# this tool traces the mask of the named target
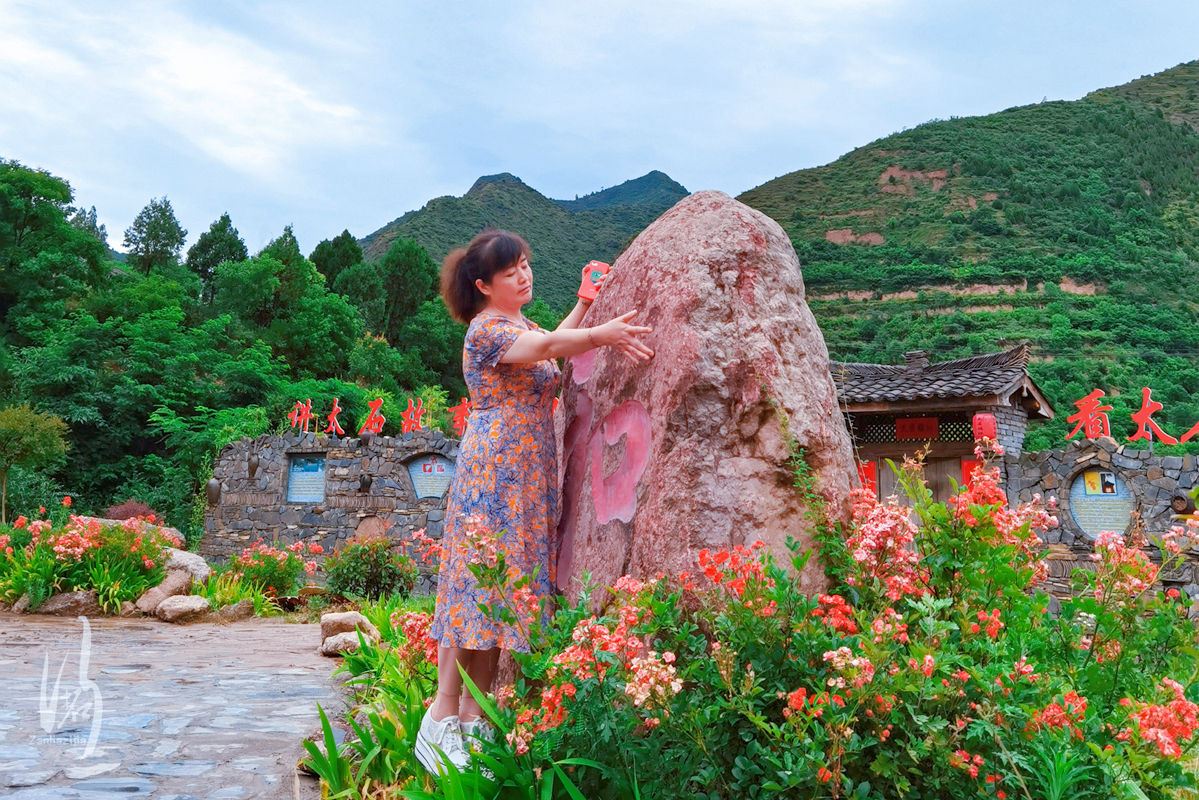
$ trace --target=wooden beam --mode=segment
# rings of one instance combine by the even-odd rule
[[[843,403],[841,409],[843,413],[860,414],[893,414],[922,413],[928,411],[955,411],[970,412],[977,411],[989,406],[1004,405],[1012,405],[1001,395],[988,395],[980,397],[893,401],[877,401],[858,403]]]

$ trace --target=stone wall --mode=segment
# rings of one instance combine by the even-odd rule
[[[1048,532],[1050,578],[1047,590],[1059,597],[1070,593],[1070,574],[1074,568],[1095,569],[1091,557],[1095,536],[1100,529],[1129,530],[1132,518],[1123,508],[1139,514],[1151,541],[1179,523],[1170,502],[1199,484],[1199,459],[1194,456],[1161,456],[1106,437],[1094,440],[1073,440],[1064,450],[1036,452],[1015,456],[1007,452],[1004,461],[1010,503],[1027,503],[1039,494],[1045,501],[1054,500],[1059,507],[1059,526]],[[1163,585],[1176,587],[1192,596],[1199,596],[1199,551],[1190,551],[1190,562],[1162,577]],[[1087,492],[1087,473],[1098,480],[1095,492]],[[1154,560],[1160,560],[1158,549],[1151,545],[1148,552]]]
[[[239,552],[259,539],[286,545],[298,541],[320,543],[327,554],[358,531],[386,532],[398,540],[423,527],[432,538],[441,537],[446,495],[419,498],[407,467],[412,461],[436,454],[456,463],[459,442],[434,431],[417,431],[397,437],[375,437],[365,444],[361,439],[332,438],[312,433],[242,439],[223,448],[214,467],[214,478],[222,485],[218,502],[208,506],[200,552],[207,557],[222,559]],[[325,456],[324,500],[300,503],[287,501],[288,464],[291,456]],[[251,454],[258,456],[258,465],[253,477],[248,473]],[[364,488],[359,481],[362,475],[371,476],[369,486]]]
[[[996,422],[998,440],[1007,455],[1018,457],[1023,451],[1023,446],[1028,419],[1026,410],[1019,406],[992,406],[981,409],[981,413],[989,413],[994,415]]]

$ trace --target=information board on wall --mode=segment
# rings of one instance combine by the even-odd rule
[[[454,463],[449,459],[443,456],[431,454],[420,457],[410,462],[408,466],[410,477],[418,498],[431,497],[440,497],[446,493],[454,472]]]
[[[287,493],[286,501],[292,503],[315,503],[324,501],[325,473],[325,455],[304,456],[294,455],[289,458]]]
[[[1070,513],[1077,525],[1089,536],[1094,537],[1104,531],[1123,532],[1128,526],[1134,505],[1128,486],[1114,471],[1094,469],[1084,471],[1075,478],[1070,488]]]

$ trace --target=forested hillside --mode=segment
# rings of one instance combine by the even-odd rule
[[[409,212],[361,241],[368,258],[383,252],[396,237],[408,237],[420,243],[438,263],[452,248],[463,246],[487,225],[513,230],[525,237],[533,251],[534,293],[557,311],[564,312],[574,304],[582,266],[594,259],[611,262],[628,242],[687,193],[686,189],[657,170],[639,178],[571,201],[550,200],[509,173],[481,177],[464,196],[435,198],[420,210]]]
[[[743,194],[739,199],[770,214],[790,233],[800,257],[810,300],[834,359],[899,363],[904,351],[926,347],[939,359],[992,351],[1027,339],[1034,347],[1033,375],[1058,408],[1058,420],[1032,434],[1032,447],[1060,445],[1075,401],[1097,386],[1114,396],[1113,428],[1123,437],[1134,432],[1127,413],[1140,408],[1140,388],[1148,385],[1165,408],[1157,417],[1177,437],[1199,419],[1199,141],[1188,121],[1199,111],[1199,61],[1073,102],[1042,103],[981,117],[936,121],[871,142],[826,166],[790,173]]]

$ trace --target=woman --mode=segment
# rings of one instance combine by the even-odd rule
[[[437,695],[425,715],[417,738],[416,756],[434,775],[444,771],[443,758],[462,770],[469,766],[469,740],[493,735],[471,693],[463,691],[459,663],[483,692],[490,689],[501,649],[527,650],[527,643],[515,628],[486,617],[477,606],[489,599],[468,569],[471,551],[464,543],[468,520],[500,533],[508,565],[533,578],[532,591],[541,598],[549,597],[553,587],[551,540],[558,512],[557,460],[552,411],[560,375],[555,359],[579,354],[600,346],[616,347],[638,361],[650,358],[653,351],[640,339],[652,329],[630,324],[634,311],[592,328],[578,327],[591,301],[581,299],[554,332],[544,331],[520,312],[533,296],[528,244],[514,233],[491,229],[476,236],[467,247],[448,254],[441,273],[441,294],[452,316],[468,325],[463,354],[463,373],[471,395],[472,413],[461,445],[447,508],[443,555],[431,636],[439,642]]]

